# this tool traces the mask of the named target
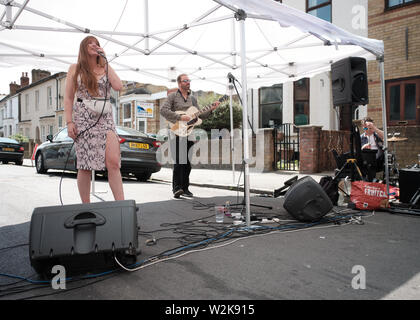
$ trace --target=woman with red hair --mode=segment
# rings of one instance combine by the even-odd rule
[[[121,164],[119,140],[117,135],[109,101],[111,87],[117,91],[121,90],[123,84],[116,73],[106,62],[104,52],[96,38],[88,35],[80,44],[79,54],[77,63],[70,66],[67,75],[64,102],[64,109],[68,134],[75,142],[75,147],[77,158],[77,182],[80,196],[83,203],[90,203],[91,170],[100,171],[107,169],[109,184],[115,200],[124,200],[124,194],[120,169]],[[100,106],[100,111],[90,108],[92,100]]]

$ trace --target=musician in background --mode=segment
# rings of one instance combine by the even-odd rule
[[[383,146],[384,132],[375,126],[373,120],[369,117],[365,117],[363,120],[363,128],[364,132],[361,135],[361,150],[377,150],[376,155],[376,168],[376,172],[383,171],[384,165],[384,157]]]
[[[191,170],[190,160],[188,157],[188,152],[194,143],[186,137],[175,136],[175,139],[171,133],[171,148],[173,151],[172,155],[174,162],[172,184],[173,197],[177,199],[182,195],[189,197],[193,197],[193,195],[189,189],[189,178]],[[199,109],[197,99],[191,95],[190,85],[191,81],[187,74],[180,74],[177,78],[178,90],[168,95],[166,100],[160,110],[160,114],[167,120],[173,123],[180,121],[187,121],[191,120],[191,116],[177,114],[176,111],[186,111],[189,107],[193,106]],[[200,119],[204,119],[210,116],[215,109],[219,106],[220,102],[215,102],[209,111],[200,115]],[[174,143],[176,147],[173,149]]]

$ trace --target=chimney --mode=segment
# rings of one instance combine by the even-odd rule
[[[51,75],[52,74],[48,71],[37,69],[33,69],[32,72],[32,83],[34,83],[38,81]]]
[[[15,94],[17,90],[19,90],[21,86],[18,84],[15,83],[17,82],[14,82],[9,84],[10,92],[11,95]]]
[[[20,86],[21,88],[25,87],[29,85],[29,82],[28,73],[23,73],[22,71],[22,75],[20,79]]]

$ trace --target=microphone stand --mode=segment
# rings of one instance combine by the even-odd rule
[[[229,83],[232,83],[234,87],[238,97],[243,108],[242,100],[240,95],[238,91],[236,86],[235,81],[238,81],[239,84],[239,82],[230,72],[228,75]],[[250,203],[250,206],[258,207],[267,209],[271,210],[274,208],[271,206],[267,206],[254,204]],[[242,205],[242,211],[245,206],[245,198],[244,196],[242,202],[233,204],[230,204],[231,207]],[[244,139],[243,137],[245,133],[244,133],[242,129],[242,141],[244,141]],[[245,184],[246,182],[245,180],[247,179],[244,179],[244,193],[246,188]],[[253,128],[251,124],[250,125],[252,130],[255,135]],[[249,119],[246,120],[249,122]],[[242,169],[243,171],[243,167],[242,165]]]

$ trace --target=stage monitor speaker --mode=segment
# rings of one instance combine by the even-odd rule
[[[90,272],[109,270],[117,266],[115,257],[124,263],[135,263],[138,245],[137,207],[134,200],[126,200],[122,201],[116,201],[34,208],[30,224],[29,247],[29,255],[31,264],[35,271],[47,277],[51,276],[51,270],[54,265],[61,265],[65,267],[66,275],[72,275]]]
[[[308,222],[312,222],[320,220],[325,215],[334,207],[330,199],[319,183],[317,183],[311,176],[307,176],[298,180],[289,188],[284,197],[284,203],[283,205],[289,214],[299,221]]]
[[[420,168],[413,168],[409,169],[399,169],[399,182],[400,202],[408,204],[416,192],[420,187]]]
[[[333,103],[335,106],[346,105],[364,105],[369,103],[368,95],[368,86],[366,64],[366,59],[357,57],[350,57],[336,62],[331,65],[332,90],[333,98]]]

